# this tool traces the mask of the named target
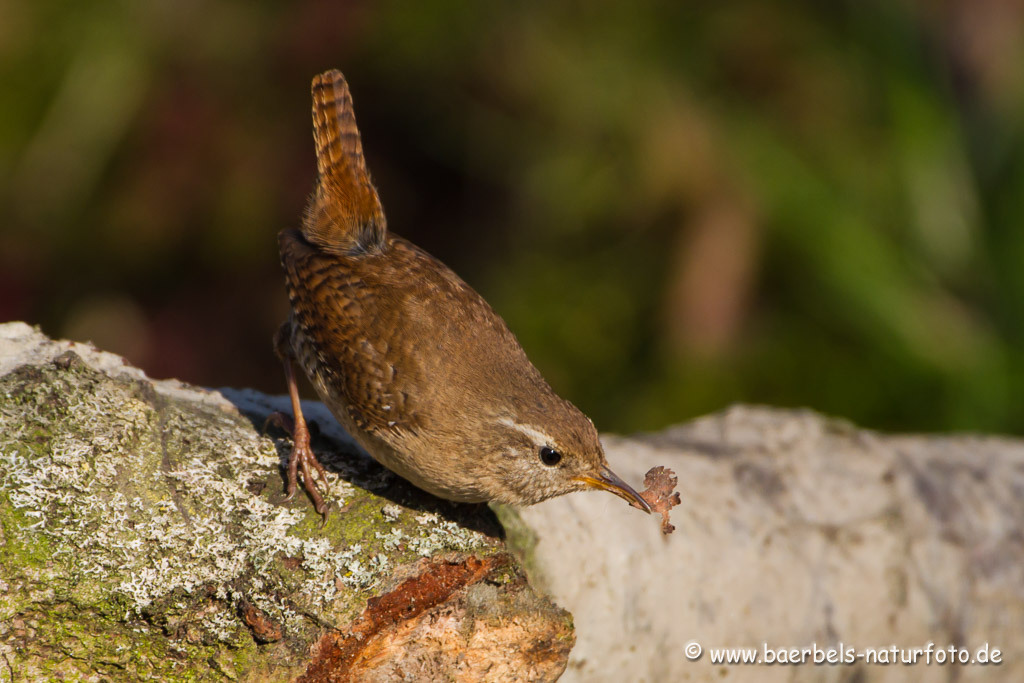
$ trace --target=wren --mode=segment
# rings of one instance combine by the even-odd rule
[[[319,74],[312,82],[312,110],[318,177],[300,229],[286,229],[279,234],[281,260],[285,273],[291,314],[275,336],[275,351],[283,362],[293,411],[293,447],[287,470],[286,500],[296,494],[298,473],[318,513],[325,514],[327,508],[313,476],[326,477],[311,448],[308,428],[302,415],[293,364],[300,366],[321,398],[345,430],[379,463],[428,493],[453,501],[527,505],[585,488],[607,490],[650,513],[648,502],[609,469],[595,426],[576,406],[558,396],[534,367],[502,318],[452,270],[417,246],[389,232],[379,197],[367,171],[347,82],[338,70]]]

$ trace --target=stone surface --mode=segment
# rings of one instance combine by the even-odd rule
[[[1024,442],[981,436],[885,436],[808,412],[740,407],[653,435],[605,440],[611,467],[629,482],[639,483],[650,466],[666,465],[678,474],[682,504],[671,512],[676,532],[664,538],[656,521],[627,508],[620,500],[597,493],[562,497],[522,511],[522,519],[539,538],[531,563],[559,604],[573,612],[578,639],[563,681],[1024,681]],[[954,645],[974,653],[984,645],[1002,650],[1001,665],[917,664],[868,665],[861,659],[850,665],[713,666],[708,649],[726,647],[812,648],[925,648],[930,641],[937,650]],[[697,661],[687,660],[684,648],[695,641],[704,651]]]
[[[380,680],[402,672],[418,680],[421,672],[447,680],[554,680],[563,669],[573,642],[571,617],[532,591],[501,539],[501,527],[487,508],[449,504],[414,489],[361,454],[318,403],[306,406],[306,415],[322,427],[313,447],[330,468],[333,509],[324,527],[304,495],[282,504],[280,466],[291,448],[287,438],[260,435],[267,414],[288,404],[250,391],[206,391],[174,381],[154,382],[116,357],[83,344],[52,341],[26,324],[0,324],[0,680],[78,680]]]
[[[152,382],[116,357],[82,345],[51,341],[24,324],[7,324],[0,334],[0,681],[66,676],[85,680],[156,678],[355,680],[551,680],[569,660],[564,681],[1024,681],[1024,442],[984,436],[886,436],[807,412],[740,407],[655,434],[604,438],[612,468],[634,485],[655,464],[675,469],[683,502],[671,512],[675,533],[662,536],[659,521],[602,492],[574,494],[519,511],[496,509],[508,539],[502,545],[489,517],[421,495],[362,457],[319,403],[303,406],[322,431],[314,446],[333,463],[332,498],[342,504],[323,530],[304,497],[280,506],[280,459],[289,452],[287,439],[261,437],[253,424],[288,402],[245,390],[204,391],[175,382]],[[742,665],[711,664],[712,648],[765,648],[923,649],[1001,649],[1000,665],[918,664]],[[541,586],[574,615],[576,646],[569,616],[537,596],[529,586]],[[529,583],[504,551],[513,546],[531,575]],[[685,656],[692,642],[703,648],[695,662]]]

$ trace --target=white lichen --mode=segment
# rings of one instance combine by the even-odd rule
[[[234,608],[244,598],[291,629],[303,618],[277,594],[298,595],[304,609],[327,610],[344,592],[372,587],[388,576],[394,567],[388,556],[356,544],[338,549],[325,537],[302,538],[295,528],[309,516],[308,508],[274,505],[253,491],[250,482],[278,481],[281,456],[273,441],[254,432],[239,416],[204,405],[162,405],[159,409],[134,395],[127,385],[109,381],[96,383],[89,392],[73,390],[60,395],[67,404],[57,418],[42,418],[30,395],[18,401],[0,399],[0,493],[25,521],[13,532],[50,538],[54,555],[70,567],[69,584],[91,576],[128,600],[130,611],[139,615],[155,602],[177,593],[188,596],[208,587],[223,606],[204,616],[205,628],[218,640],[230,639],[241,623]],[[382,551],[408,550],[422,556],[450,550],[468,550],[480,544],[480,536],[430,512],[416,518],[418,524],[375,536]],[[283,557],[301,561],[304,574],[297,591],[282,587],[280,574],[269,570]],[[334,473],[328,474],[329,498],[340,506],[356,492],[352,485]],[[404,509],[389,503],[380,508],[386,521],[400,520]],[[375,485],[385,485],[392,475],[376,470],[371,475]],[[245,585],[244,595],[230,586]]]

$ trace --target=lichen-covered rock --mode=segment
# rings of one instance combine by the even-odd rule
[[[282,402],[248,391],[209,392],[173,382],[154,382],[116,357],[81,344],[53,341],[24,324],[0,324],[0,661],[14,679],[136,680],[140,679],[351,680],[424,672],[455,680],[554,680],[562,671],[574,640],[569,615],[536,596],[503,546],[501,527],[487,508],[449,504],[417,491],[361,454],[318,403],[303,408],[323,428],[313,445],[330,469],[332,510],[324,526],[302,495],[282,505],[280,466],[291,448],[287,439],[260,435],[262,423]],[[530,656],[508,657],[512,648]]]

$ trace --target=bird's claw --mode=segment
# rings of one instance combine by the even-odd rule
[[[273,423],[292,432],[293,448],[288,460],[285,494],[282,503],[292,501],[298,489],[298,482],[300,471],[303,487],[310,497],[316,511],[326,520],[328,506],[325,502],[317,481],[317,474],[323,485],[324,493],[329,492],[330,486],[326,472],[311,448],[309,430],[302,424],[297,425],[284,413],[272,413],[267,419],[267,423]]]
[[[295,427],[293,419],[285,413],[280,411],[276,411],[269,414],[266,418],[263,425],[261,433],[265,434],[270,426],[275,426],[291,434],[295,431]]]

